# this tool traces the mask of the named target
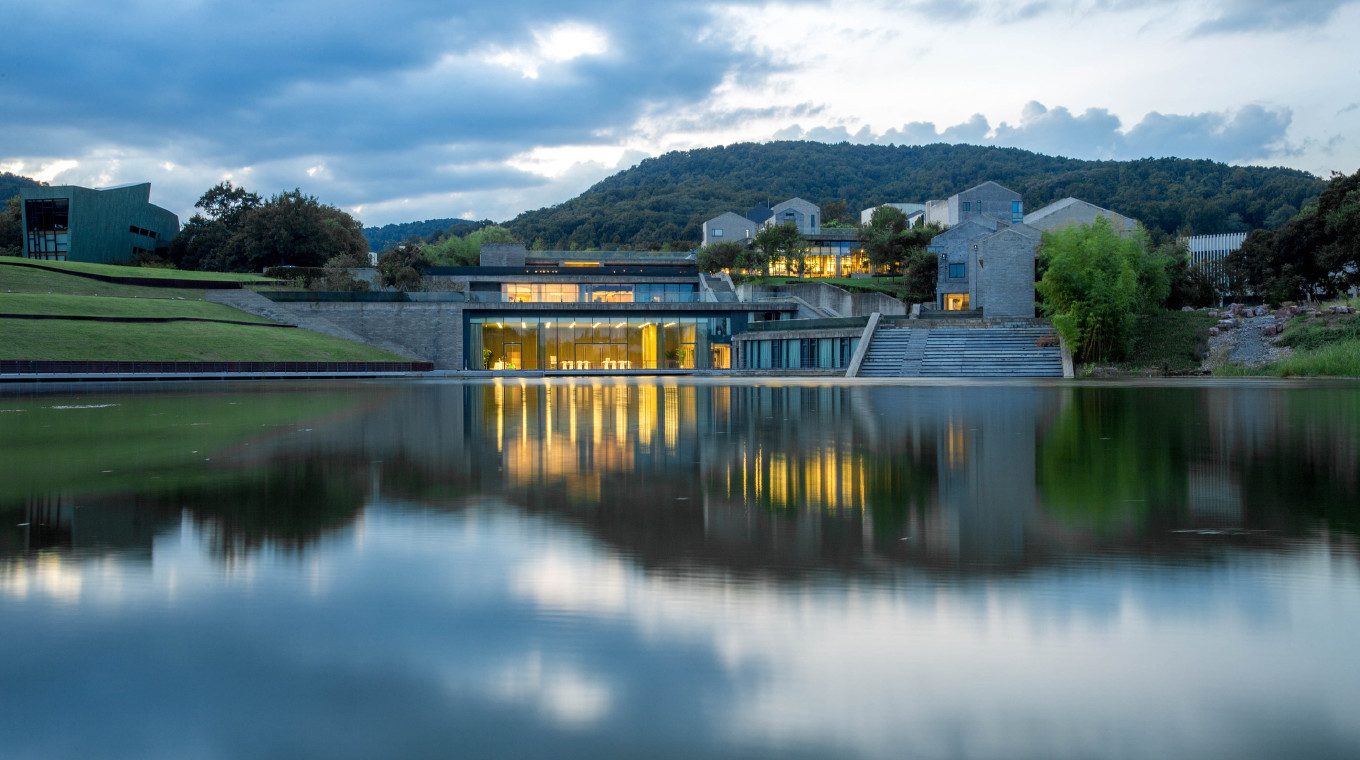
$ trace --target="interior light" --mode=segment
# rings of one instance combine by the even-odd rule
[[[546,328],[550,328],[552,327],[552,323],[551,322],[547,322],[545,326]]]
[[[569,324],[569,328],[574,328],[577,322],[573,321]]]
[[[527,323],[523,321],[522,320],[521,327],[523,328],[527,328]]]
[[[503,329],[503,325],[501,322],[497,322],[497,327]]]
[[[675,325],[677,323],[673,322],[669,322],[664,325],[664,327],[670,327]]]
[[[620,328],[624,326],[625,322],[621,322],[617,324],[616,323],[615,328]]]
[[[599,327],[601,323],[599,322],[597,322],[593,324],[593,328],[597,328]]]

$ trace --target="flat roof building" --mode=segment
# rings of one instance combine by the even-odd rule
[[[101,263],[123,263],[165,247],[179,232],[179,222],[175,213],[149,203],[150,183],[139,183],[101,189],[91,189],[72,185],[22,188],[20,192],[22,202],[23,256],[36,259]]]

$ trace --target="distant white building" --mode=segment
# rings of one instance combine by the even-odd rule
[[[870,223],[873,212],[879,208],[884,207],[892,207],[901,211],[907,216],[909,221],[924,214],[926,210],[926,204],[922,203],[884,203],[861,211],[861,224],[866,225]]]
[[[1249,233],[1244,232],[1192,236],[1181,239],[1186,244],[1191,264],[1204,270],[1218,283],[1224,287],[1228,286],[1224,264],[1228,255],[1240,249]]]

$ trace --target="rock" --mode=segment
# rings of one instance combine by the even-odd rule
[[[1220,334],[1220,329],[1217,327],[1211,327],[1209,330],[1209,336],[1216,336]]]
[[[1183,306],[1181,310],[1183,312],[1191,312],[1195,310],[1193,307],[1189,306]]]
[[[1236,324],[1234,320],[1230,319],[1225,319],[1218,322],[1218,327],[1223,330],[1232,329]]]

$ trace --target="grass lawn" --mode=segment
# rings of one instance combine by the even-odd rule
[[[254,274],[224,273],[176,270],[148,267],[136,267],[78,262],[46,261],[5,257],[0,259],[0,264],[13,264],[23,262],[17,266],[36,266],[57,271],[78,272],[108,276],[131,277],[150,279],[184,279],[214,281],[237,281],[241,282],[268,281],[260,275]]]
[[[227,361],[405,361],[409,359],[376,348],[305,330],[193,322],[154,324],[124,324],[76,321],[0,319],[0,359],[60,360]]]
[[[261,327],[193,322],[155,324],[105,323],[84,321],[0,319],[0,359],[61,360],[194,361],[404,361],[408,359],[372,347],[305,330],[268,327],[270,320],[223,305],[206,302],[202,290],[134,285],[116,285],[62,273],[59,269],[76,267],[163,273],[168,271],[43,261],[54,266],[41,269],[0,264],[0,313],[116,317],[191,317],[261,323]],[[220,279],[223,275],[212,273],[202,273]]]
[[[219,304],[195,300],[173,300],[140,298],[20,293],[0,293],[0,314],[72,315],[114,317],[189,317],[254,322],[272,324],[271,320]]]
[[[8,293],[45,293],[90,296],[115,296],[147,298],[180,298],[201,300],[205,297],[202,289],[163,287],[152,285],[130,285],[114,284],[68,274],[52,269],[39,269],[21,266],[5,265],[5,258],[0,258],[0,295]]]
[[[1208,331],[1218,321],[1204,312],[1166,311],[1139,316],[1135,324],[1133,342],[1129,355],[1120,367],[1130,371],[1157,370],[1164,372],[1185,372],[1197,369],[1201,363],[1201,357],[1207,349]]]

